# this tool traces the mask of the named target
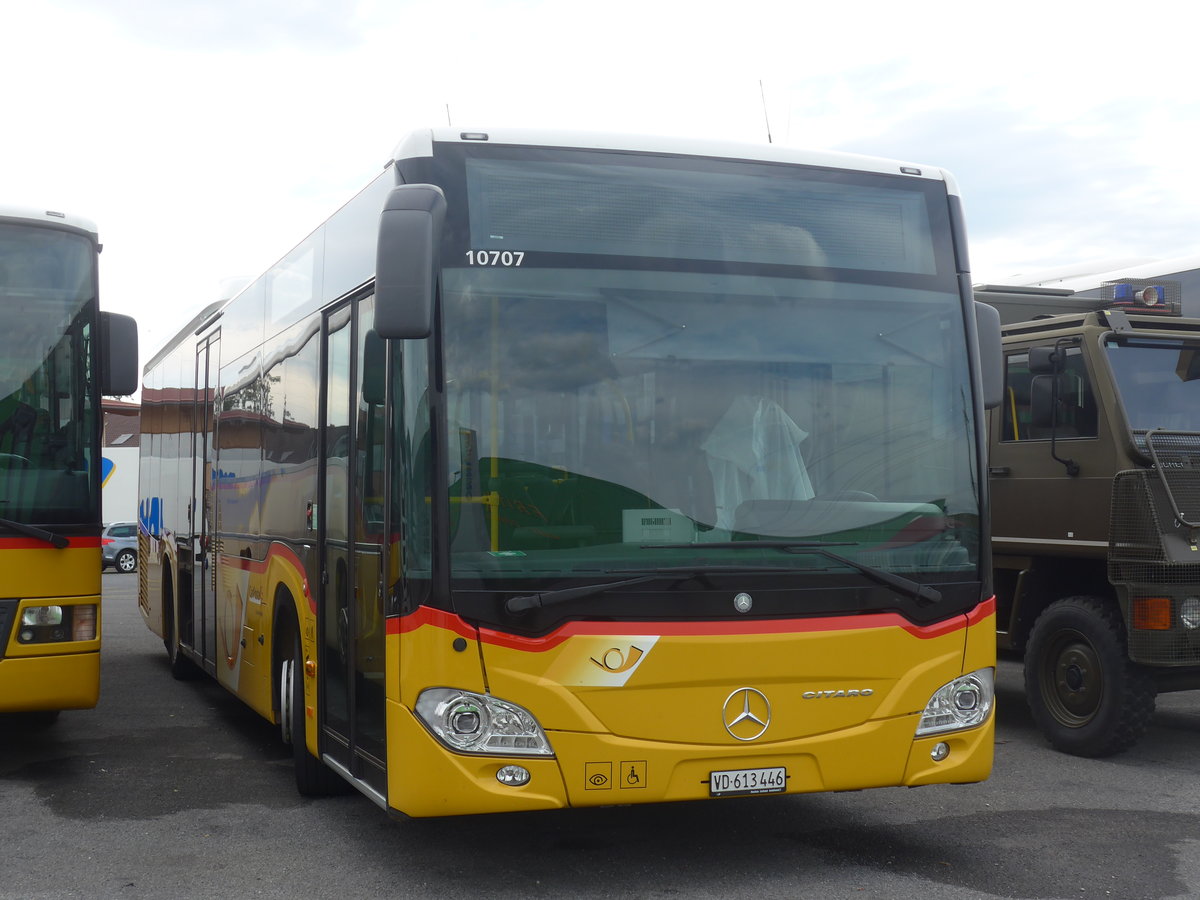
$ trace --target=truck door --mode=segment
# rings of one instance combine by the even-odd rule
[[[1111,471],[1110,455],[1100,446],[1102,417],[1095,400],[1092,377],[1080,347],[1062,347],[1066,363],[1058,374],[1035,374],[1030,371],[1028,348],[1007,353],[1004,403],[992,413],[990,465],[994,543],[997,553],[1021,550],[1021,544],[1036,543],[1045,551],[1070,555],[1095,555],[1107,548]],[[1078,474],[1070,474],[1070,466],[1078,466]]]

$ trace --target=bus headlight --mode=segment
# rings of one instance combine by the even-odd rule
[[[970,728],[982,724],[990,713],[994,704],[994,669],[984,668],[960,677],[945,685],[933,694],[922,714],[916,730],[916,737],[925,736]]]
[[[91,641],[96,639],[97,610],[95,605],[41,605],[24,607],[21,612],[17,636],[19,642],[25,644],[56,643],[70,641]]]
[[[1181,622],[1185,628],[1192,630],[1200,628],[1200,598],[1196,597],[1187,597],[1182,602],[1179,609],[1179,615]]]
[[[519,755],[552,756],[553,751],[545,734],[531,713],[517,705],[491,696],[447,688],[436,688],[423,691],[417,700],[416,709],[417,716],[436,738],[452,750],[460,752],[507,756]]]
[[[22,612],[21,622],[22,626],[37,627],[57,626],[63,624],[63,607],[55,605],[51,606],[34,606],[26,607]]]

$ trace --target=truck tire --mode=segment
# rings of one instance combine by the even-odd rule
[[[1156,689],[1152,676],[1128,659],[1123,621],[1115,605],[1096,597],[1076,596],[1062,599],[1048,606],[1035,621],[1027,644],[1024,663],[1026,696],[1035,722],[1052,745],[1062,752],[1084,757],[1104,757],[1123,751],[1134,745],[1146,731],[1155,707]]]

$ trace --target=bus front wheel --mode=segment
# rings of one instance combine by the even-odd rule
[[[291,632],[291,654],[284,654],[279,664],[279,713],[281,733],[284,742],[292,746],[297,789],[302,796],[324,796],[342,792],[344,784],[340,777],[309,752],[306,743],[306,708],[304,690],[303,658],[298,629]]]

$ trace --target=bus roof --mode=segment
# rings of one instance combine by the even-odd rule
[[[515,129],[463,129],[442,126],[411,131],[395,148],[391,161],[432,155],[433,142],[496,144],[623,151],[787,163],[887,174],[903,174],[946,182],[950,194],[958,194],[956,183],[950,174],[938,166],[841,152],[802,149],[773,143],[755,144],[636,134]]]
[[[1114,259],[1103,263],[1094,263],[1089,270],[1033,273],[1020,281],[1029,286],[1066,289],[1077,292],[1092,290],[1105,283],[1124,278],[1143,279],[1169,278],[1182,273],[1200,270],[1200,254],[1156,260],[1139,259],[1133,260]]]
[[[447,127],[436,127],[411,130],[398,144],[384,169],[400,160],[433,156],[433,143],[479,143],[554,148],[637,152],[722,159],[771,162],[920,178],[944,183],[949,194],[958,195],[956,182],[950,173],[939,167],[884,158],[829,151],[814,151],[774,144],[752,144],[634,134],[515,129],[471,130]],[[235,299],[235,295],[210,304],[179,330],[142,369],[147,374],[190,334],[195,334]]]
[[[33,223],[61,227],[66,227],[84,231],[94,236],[98,234],[96,226],[88,219],[78,216],[62,212],[37,208],[17,206],[0,203],[0,220],[23,220]]]

